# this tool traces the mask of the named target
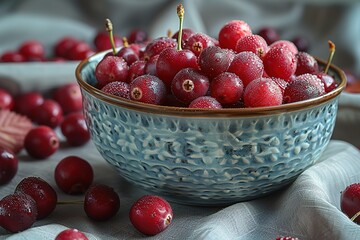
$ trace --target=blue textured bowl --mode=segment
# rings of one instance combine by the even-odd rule
[[[93,70],[104,55],[99,54],[81,62],[76,69],[76,76],[83,95],[83,109],[93,142],[104,159],[116,168],[123,178],[152,192],[166,197],[170,200],[185,204],[198,205],[224,205],[256,198],[273,192],[291,183],[302,172],[317,161],[329,142],[334,128],[338,105],[338,97],[345,86],[346,80],[344,73],[334,65],[330,69],[340,85],[333,91],[323,96],[306,101],[273,107],[211,110],[212,109],[193,109],[151,105],[128,100],[106,94],[95,88],[96,80]]]

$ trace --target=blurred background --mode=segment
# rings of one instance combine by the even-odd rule
[[[185,10],[184,27],[191,28],[197,32],[204,32],[216,38],[222,25],[231,20],[238,19],[246,21],[255,33],[265,27],[270,27],[278,31],[281,39],[302,41],[302,44],[306,44],[309,52],[321,58],[326,59],[328,54],[328,47],[327,42],[330,38],[336,45],[337,51],[333,62],[341,67],[353,70],[356,74],[360,74],[360,47],[360,27],[359,23],[360,7],[360,2],[341,0],[305,0],[301,1],[293,0],[282,1],[256,0],[248,1],[226,0],[182,0]],[[105,0],[101,1],[93,0],[64,0],[60,1],[50,0],[1,0],[0,5],[0,53],[10,49],[14,49],[23,41],[30,39],[36,39],[44,43],[49,50],[58,40],[66,35],[82,39],[92,44],[96,31],[105,30],[104,23],[105,18],[110,18],[114,25],[114,33],[125,36],[135,29],[141,29],[147,32],[151,38],[166,35],[168,30],[176,32],[178,27],[178,19],[176,13],[176,5],[182,1],[164,0]]]

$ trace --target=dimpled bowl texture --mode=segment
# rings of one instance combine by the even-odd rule
[[[93,71],[104,54],[97,54],[81,62],[76,69],[76,76],[83,95],[83,109],[93,142],[104,159],[116,168],[120,175],[127,180],[155,194],[161,195],[172,201],[184,204],[220,206],[253,199],[269,194],[290,184],[301,173],[316,162],[329,142],[333,132],[338,106],[338,97],[347,82],[343,72],[335,66],[331,66],[330,70],[340,84],[333,92],[311,100],[273,107],[228,109],[193,109],[151,105],[124,99],[103,93],[95,87],[97,82]]]

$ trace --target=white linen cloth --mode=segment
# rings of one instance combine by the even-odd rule
[[[145,237],[133,228],[128,217],[129,208],[134,201],[147,192],[123,180],[108,163],[103,160],[91,142],[84,147],[76,148],[64,147],[48,159],[35,161],[30,160],[23,151],[19,156],[20,161],[18,173],[10,183],[0,187],[0,198],[13,192],[15,187],[20,180],[28,176],[40,176],[53,185],[58,192],[59,200],[74,200],[82,196],[69,196],[62,193],[56,188],[53,173],[56,164],[65,156],[76,155],[87,159],[94,167],[96,183],[103,183],[111,186],[118,192],[121,199],[120,211],[112,220],[101,223],[89,220],[80,205],[59,205],[49,217],[35,223],[32,228],[17,234],[10,234],[0,227],[0,239],[31,240],[53,239],[64,228],[77,228],[86,233],[89,239],[201,239],[270,240],[282,235],[290,235],[303,239],[333,239],[345,240],[360,239],[360,227],[348,219],[340,210],[340,193],[349,184],[360,181],[360,152],[350,142],[358,146],[360,140],[359,127],[348,128],[346,114],[341,116],[344,124],[337,124],[335,132],[340,132],[342,141],[332,140],[321,158],[314,166],[308,169],[290,186],[266,197],[225,207],[204,207],[188,206],[171,203],[174,213],[174,220],[167,230],[154,237]],[[251,1],[229,1],[184,0],[185,18],[184,26],[215,36],[220,27],[228,20],[239,19],[246,20],[255,31],[266,24],[276,27],[281,31],[283,39],[304,34],[310,38],[311,53],[324,59],[327,57],[327,40],[331,39],[338,45],[334,63],[344,68],[351,68],[360,74],[360,56],[358,22],[360,4],[349,1],[267,1],[263,0]],[[15,49],[22,40],[35,39],[43,40],[48,50],[61,36],[70,35],[91,41],[97,29],[103,28],[103,20],[110,16],[118,33],[125,33],[135,27],[147,27],[151,37],[163,36],[168,29],[177,29],[178,24],[174,9],[178,1],[157,0],[153,1],[114,0],[98,1],[43,1],[39,0],[25,1],[3,0],[0,6],[0,53],[9,49]],[[57,68],[51,63],[19,64],[17,68],[0,64],[0,85],[8,84],[7,76],[19,84],[20,90],[45,89],[75,79],[74,74],[76,64],[68,63]],[[351,96],[355,112],[359,111],[357,97]],[[347,126],[346,131],[340,126]]]
[[[235,204],[227,207],[202,207],[181,205],[170,202],[173,209],[174,216],[173,221],[165,231],[153,237],[146,237],[137,231],[131,224],[128,215],[131,205],[141,196],[148,193],[122,179],[112,167],[102,159],[90,141],[85,147],[75,148],[64,148],[48,159],[35,161],[31,160],[23,153],[18,157],[21,159],[18,174],[8,185],[0,187],[0,196],[2,197],[13,192],[16,185],[21,179],[27,176],[40,176],[51,184],[56,189],[60,201],[82,199],[82,195],[78,196],[70,196],[63,193],[56,186],[53,175],[56,164],[64,157],[70,155],[76,155],[88,160],[94,168],[95,177],[94,182],[106,184],[113,187],[118,193],[121,199],[120,210],[116,216],[110,220],[103,222],[91,221],[86,215],[81,204],[73,205],[58,205],[52,214],[46,218],[36,222],[32,228],[16,234],[10,234],[0,227],[0,239],[19,240],[45,240],[54,239],[57,234],[66,228],[76,228],[86,233],[89,239],[180,239],[271,240],[281,235],[290,235],[303,240],[310,239],[355,240],[360,238],[360,227],[340,211],[340,194],[349,184],[360,181],[360,150],[345,142],[332,140],[317,163],[302,173],[292,185],[268,196],[254,200]]]

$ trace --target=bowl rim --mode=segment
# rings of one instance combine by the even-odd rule
[[[83,67],[104,55],[109,51],[104,51],[93,55],[84,59],[77,66],[75,72],[76,79],[80,87],[94,97],[102,101],[128,109],[150,114],[164,115],[182,117],[210,118],[233,117],[249,117],[262,116],[285,113],[303,110],[324,104],[337,97],[346,88],[346,76],[343,70],[333,64],[330,65],[330,70],[338,75],[339,79],[338,86],[333,90],[321,96],[307,100],[291,103],[283,104],[276,106],[249,108],[232,108],[212,109],[194,108],[157,105],[134,101],[106,93],[86,82],[82,77],[81,74]],[[318,63],[322,65],[326,65],[325,61],[315,57]]]

